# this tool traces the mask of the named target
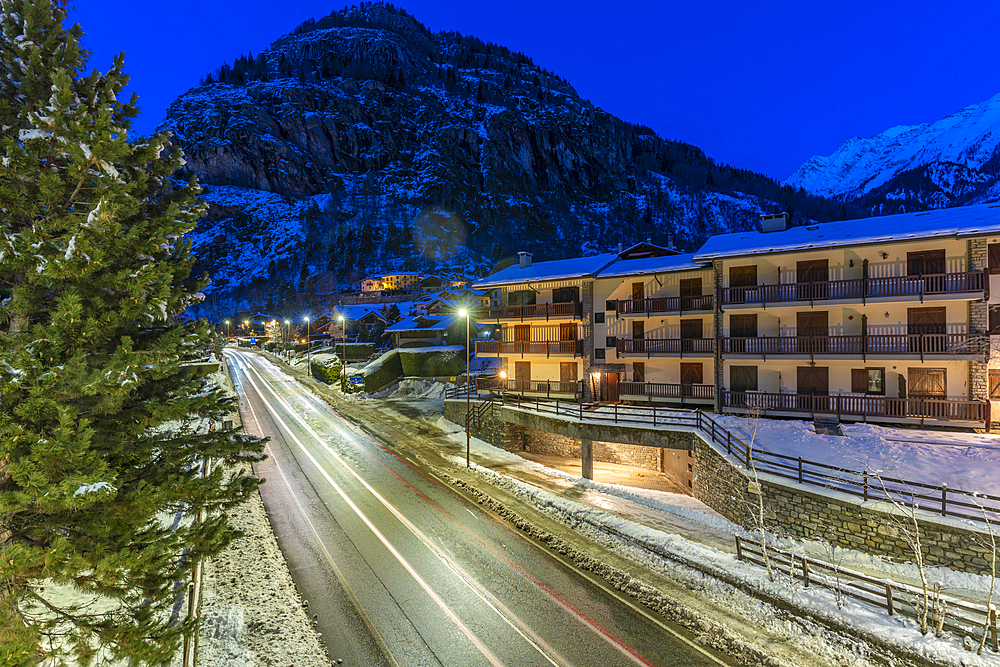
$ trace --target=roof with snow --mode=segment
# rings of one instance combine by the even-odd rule
[[[669,248],[654,245],[649,242],[640,242],[618,253],[619,258],[623,260],[639,259],[653,257],[658,257],[681,254],[679,251]]]
[[[336,321],[341,315],[346,320],[350,320],[357,321],[373,313],[377,314],[380,318],[382,317],[380,311],[385,304],[368,305],[362,304],[355,305],[337,306],[334,310],[334,314],[330,319]]]
[[[446,330],[460,321],[464,324],[466,318],[458,315],[428,316],[416,315],[418,316],[405,317],[398,322],[386,328],[385,333],[394,333],[406,331],[424,331],[429,332]],[[477,326],[474,322],[470,322],[472,329],[478,330]]]
[[[704,261],[724,257],[731,257],[832,247],[891,242],[940,237],[961,237],[1000,233],[1000,203],[970,206],[817,224],[804,227],[795,227],[785,231],[765,233],[755,232],[743,232],[713,236],[694,254],[695,261]]]
[[[482,288],[530,282],[537,282],[579,278],[592,277],[617,259],[617,253],[605,253],[599,255],[534,263],[527,267],[523,268],[516,264],[477,281],[472,287],[476,288]]]
[[[643,258],[639,259],[622,260],[615,262],[597,274],[599,278],[622,276],[644,275],[669,272],[697,270],[710,268],[711,264],[706,262],[695,262],[691,253],[665,256]]]

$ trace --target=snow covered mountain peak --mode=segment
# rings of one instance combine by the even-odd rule
[[[830,156],[815,156],[802,165],[787,179],[786,184],[796,188],[801,187],[812,193],[847,200],[862,199],[885,187],[902,174],[916,170],[924,170],[932,165],[949,164],[967,172],[992,174],[995,170],[1000,139],[1000,93],[981,103],[970,105],[940,120],[912,126],[897,126],[868,138],[855,137],[845,142]],[[933,174],[920,174],[934,182]],[[936,188],[945,185],[934,181]]]

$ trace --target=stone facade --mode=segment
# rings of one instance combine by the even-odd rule
[[[715,290],[713,301],[714,306],[713,333],[715,341],[714,383],[715,387],[714,394],[714,411],[721,414],[722,391],[724,382],[724,372],[721,352],[722,348],[723,316],[721,305],[723,278],[723,261],[718,259],[713,261],[712,267]]]
[[[593,358],[594,342],[594,330],[595,326],[594,319],[595,308],[594,303],[594,281],[590,280],[583,283],[581,290],[582,312],[582,320],[588,324],[584,326],[584,352],[582,361],[583,379],[590,377],[590,369],[594,362]],[[594,400],[591,382],[583,381],[583,400],[589,402]]]
[[[969,399],[974,400],[989,401],[988,363],[983,362],[971,361],[969,365]],[[989,328],[988,317],[988,303],[984,300],[968,302],[968,324],[970,333],[987,333]],[[987,245],[987,238],[968,239],[968,271],[986,270],[988,264]]]

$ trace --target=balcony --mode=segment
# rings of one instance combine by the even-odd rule
[[[867,299],[882,298],[896,298],[908,300],[918,298],[922,303],[925,296],[946,295],[957,295],[981,293],[986,289],[986,271],[936,274],[917,276],[903,276],[816,282],[793,283],[721,288],[722,305],[759,305],[763,307],[773,304],[841,300],[851,300],[866,303]]]
[[[833,414],[853,420],[892,421],[911,419],[942,421],[963,421],[990,424],[990,402],[925,397],[893,398],[877,396],[847,395],[821,395],[722,391],[722,406],[724,411],[733,412],[812,414]]]
[[[582,397],[583,385],[582,381],[571,381],[567,382],[547,380],[520,380],[512,379],[502,380],[496,376],[488,378],[477,378],[477,389],[495,392],[536,396],[542,397],[578,400]]]
[[[648,357],[655,355],[673,354],[697,356],[711,356],[715,353],[714,339],[708,338],[649,339],[618,338],[616,342],[618,356],[644,355]]]
[[[696,384],[680,384],[637,382],[626,381],[618,383],[619,396],[623,398],[632,399],[646,398],[651,400],[656,399],[671,399],[683,402],[689,399],[699,401],[709,401],[714,400],[714,385]]]
[[[548,357],[557,356],[583,357],[583,340],[566,340],[564,341],[527,341],[523,342],[491,341],[476,341],[476,353],[508,356],[515,355],[536,355]]]
[[[922,360],[927,355],[948,355],[965,358],[985,356],[989,351],[989,337],[984,334],[921,334],[912,333],[888,335],[805,336],[790,336],[730,337],[721,339],[723,355],[746,355],[761,356],[766,360],[768,356],[792,355],[825,356],[855,356],[866,360],[868,356],[903,357],[917,357]]]
[[[696,296],[661,297],[626,300],[616,300],[616,313],[618,317],[635,315],[648,317],[654,314],[695,312],[704,311],[712,311],[714,306],[713,294]]]
[[[474,310],[474,316],[480,320],[516,320],[520,321],[542,319],[546,320],[555,319],[582,319],[582,302],[570,301],[572,302],[549,303],[509,306],[504,306],[481,308]]]

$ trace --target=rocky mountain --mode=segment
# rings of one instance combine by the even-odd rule
[[[997,201],[1000,197],[1000,93],[983,103],[969,106],[940,120],[919,125],[895,127],[873,137],[848,139],[832,156],[815,156],[802,165],[785,183],[791,186],[804,189],[812,193],[854,203],[873,213],[893,213]]]
[[[214,280],[209,290],[216,303],[262,306],[330,293],[368,273],[393,269],[459,269],[482,274],[520,250],[533,251],[539,260],[600,251],[645,239],[683,249],[696,247],[707,234],[749,228],[762,212],[789,211],[797,221],[832,219],[846,214],[842,204],[806,195],[760,174],[716,163],[695,146],[661,138],[647,127],[627,123],[583,99],[566,80],[535,65],[526,55],[461,34],[431,31],[403,11],[390,5],[365,3],[304,24],[257,55],[223,65],[171,105],[163,125],[186,152],[187,170],[200,178],[212,209],[193,236],[194,252]]]

